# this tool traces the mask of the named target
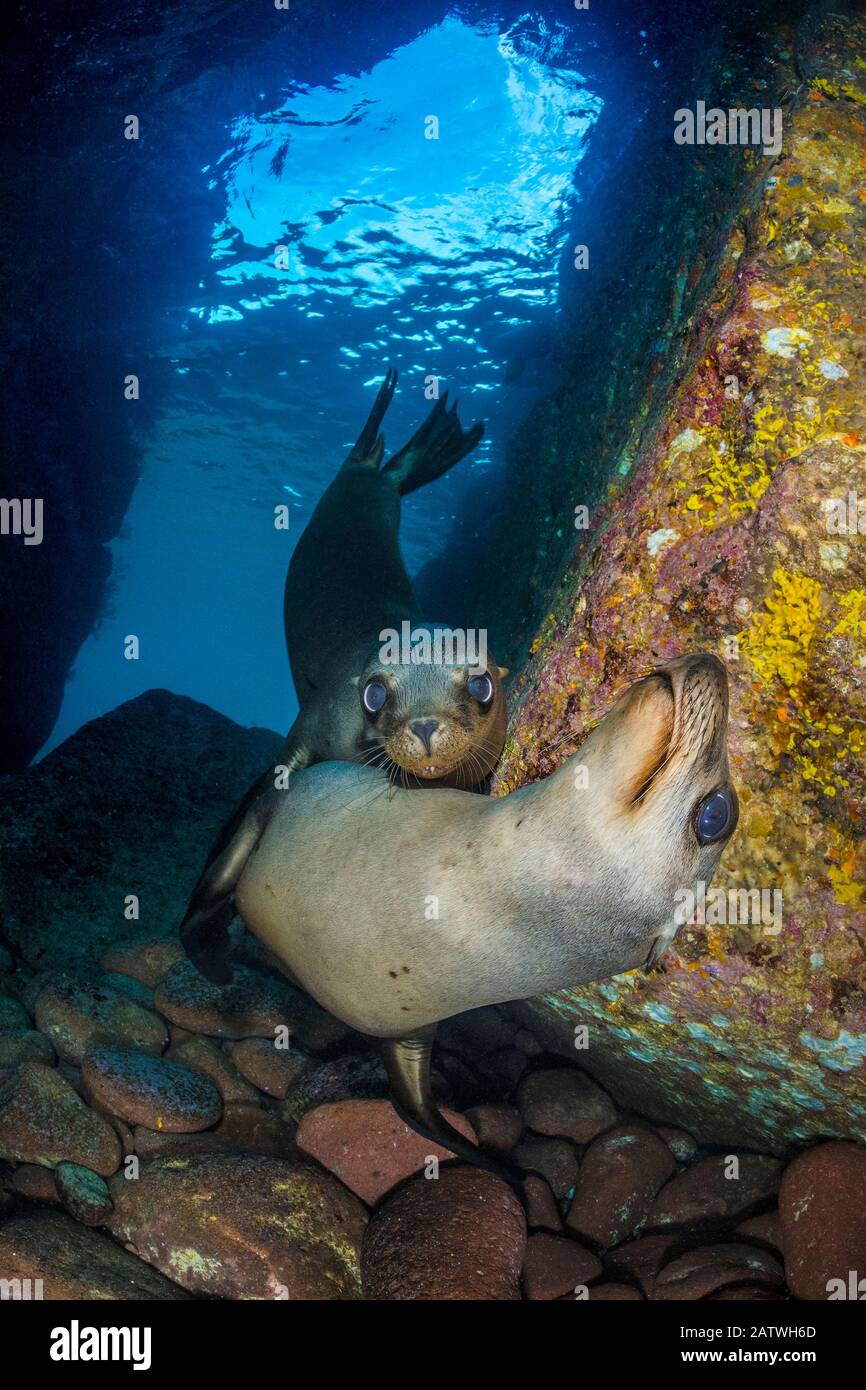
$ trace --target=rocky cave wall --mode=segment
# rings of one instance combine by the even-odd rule
[[[781,1149],[818,1134],[866,1138],[866,958],[864,757],[866,742],[866,543],[855,506],[864,495],[866,203],[866,33],[862,20],[830,16],[802,44],[796,66],[804,75],[786,109],[783,154],[761,168],[758,196],[730,231],[712,285],[694,316],[683,369],[665,394],[657,425],[645,432],[633,459],[628,455],[536,632],[532,658],[518,681],[516,710],[496,790],[503,793],[546,774],[568,756],[627,683],[683,651],[711,650],[726,661],[731,683],[730,753],[741,804],[740,824],[716,874],[718,887],[782,892],[783,920],[780,933],[756,921],[682,927],[658,974],[636,972],[520,1007],[549,1045],[573,1053],[575,1025],[589,1024],[590,1044],[579,1060],[644,1112],[689,1126],[710,1139]],[[840,503],[847,507],[847,529],[839,530]]]

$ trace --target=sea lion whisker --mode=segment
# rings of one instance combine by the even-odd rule
[[[635,805],[644,799],[653,788],[661,774],[682,746],[682,736],[680,735],[669,747],[665,757],[656,767],[646,780],[639,793],[633,800],[632,805]]]

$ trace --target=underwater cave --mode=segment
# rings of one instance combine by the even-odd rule
[[[583,1300],[675,1305],[663,1351],[678,1360],[687,1303],[769,1302],[777,1323],[806,1325],[815,1303],[866,1298],[866,485],[865,481],[866,25],[854,0],[592,2],[165,0],[24,1],[11,5],[2,52],[3,288],[0,627],[0,1280],[4,1297],[62,1300]]]

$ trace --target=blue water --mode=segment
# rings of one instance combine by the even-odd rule
[[[281,588],[291,547],[360,427],[387,364],[398,367],[401,382],[384,430],[389,448],[398,448],[430,409],[423,388],[432,375],[459,400],[463,423],[484,418],[488,433],[476,453],[445,478],[406,501],[402,537],[411,573],[442,550],[473,480],[501,473],[507,439],[555,371],[561,265],[566,261],[581,193],[580,166],[605,99],[586,85],[580,20],[565,6],[495,22],[464,6],[431,24],[421,5],[416,36],[390,49],[384,25],[378,53],[364,69],[307,85],[286,75],[258,92],[254,106],[216,124],[194,153],[202,187],[221,210],[209,237],[174,248],[188,270],[188,290],[160,320],[158,354],[170,377],[154,424],[144,433],[142,473],[121,533],[112,545],[113,577],[107,612],[78,655],[49,748],[87,721],[152,686],[201,699],[240,722],[286,730],[296,709],[281,631]],[[636,26],[633,45],[649,67],[660,62]],[[274,509],[284,503],[292,510],[289,534],[273,527]],[[124,660],[124,638],[139,637],[140,659]],[[438,140],[425,136],[437,116]],[[288,268],[275,264],[281,246]]]

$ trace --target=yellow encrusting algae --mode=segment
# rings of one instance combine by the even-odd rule
[[[765,611],[752,615],[751,626],[740,636],[741,650],[749,659],[764,683],[768,685],[777,677],[792,695],[796,695],[807,671],[809,650],[821,622],[821,586],[817,580],[779,568],[773,573],[774,591],[764,599]]]

